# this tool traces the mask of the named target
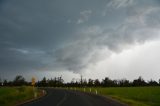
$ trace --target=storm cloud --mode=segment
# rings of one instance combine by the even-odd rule
[[[61,71],[65,70],[74,72],[79,73],[83,71],[91,64],[95,64],[103,59],[109,57],[113,53],[119,53],[128,48],[132,45],[138,44],[142,44],[147,41],[153,40],[159,37],[160,19],[160,6],[159,8],[160,2],[157,0],[148,1],[142,0],[104,0],[100,1],[96,0],[50,0],[8,0],[10,1],[1,0],[0,3],[0,66],[0,72],[23,72],[36,70],[47,71],[45,70],[54,71]]]

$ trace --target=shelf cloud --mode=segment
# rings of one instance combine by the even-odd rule
[[[105,59],[110,57],[114,53],[120,53],[134,45],[141,45],[146,42],[153,41],[159,37],[160,19],[159,11],[160,13],[160,2],[157,0],[148,1],[142,0],[104,0],[100,1],[94,0],[85,0],[79,1],[73,0],[63,1],[49,0],[45,1],[41,0],[31,0],[23,1],[19,0],[15,1],[6,1],[2,0],[0,3],[0,51],[0,72],[3,73],[8,72],[12,73],[27,72],[31,72],[36,70],[45,71],[70,71],[74,73],[81,73],[86,70],[90,70],[89,65],[93,65]]]

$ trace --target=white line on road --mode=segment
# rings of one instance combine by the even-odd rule
[[[63,104],[63,103],[67,98],[67,94],[64,90],[65,95],[64,96],[56,106],[59,106]]]

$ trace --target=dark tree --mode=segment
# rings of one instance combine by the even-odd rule
[[[56,86],[55,79],[54,81],[51,77],[51,79],[46,82],[48,82],[48,86],[52,87]]]
[[[26,82],[24,77],[20,75],[17,75],[14,80],[13,83],[14,86],[19,86],[26,85]]]
[[[139,78],[134,80],[133,82],[133,86],[146,86],[147,84],[141,76]]]
[[[85,78],[83,81],[83,85],[82,83],[83,86],[87,86],[87,80]]]
[[[3,84],[4,86],[8,86],[8,84],[7,80],[4,80]]]
[[[102,84],[104,87],[108,87],[115,86],[114,81],[113,81],[107,77],[104,77],[106,78],[102,80]]]
[[[94,84],[96,87],[101,85],[100,81],[97,79],[94,81]]]
[[[90,87],[94,85],[94,80],[90,79],[88,81],[88,86],[90,86]]]
[[[129,80],[124,79],[120,79],[122,80],[119,80],[118,84],[120,85],[118,86],[126,87],[130,86],[130,84]]]
[[[158,83],[155,81],[151,79],[148,83],[149,86],[158,86]]]
[[[42,84],[40,85],[44,87],[47,86],[47,82],[46,77],[43,77],[42,81],[40,83]]]

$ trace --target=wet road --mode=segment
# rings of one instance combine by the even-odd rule
[[[38,100],[22,105],[23,106],[125,106],[125,105],[115,101],[108,99],[107,98],[96,95],[94,95],[90,94],[77,91],[73,91],[61,89],[57,89],[49,88],[45,90],[47,91],[47,95]]]

